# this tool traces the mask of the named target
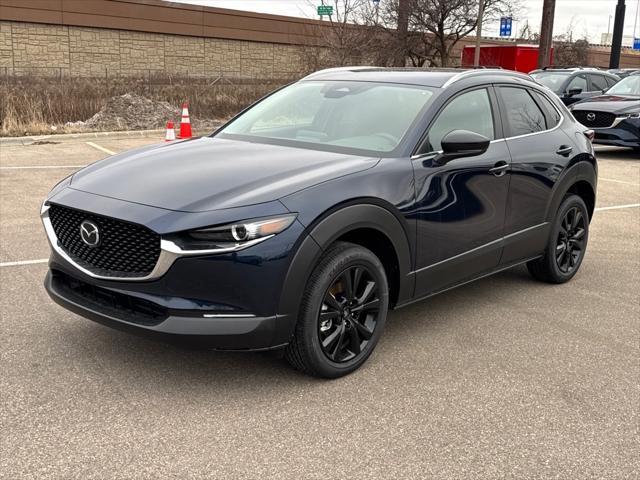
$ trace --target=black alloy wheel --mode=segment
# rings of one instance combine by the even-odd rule
[[[538,280],[557,284],[569,281],[577,272],[585,256],[589,233],[589,215],[584,199],[574,194],[568,194],[558,209],[556,216],[552,223],[548,241],[543,256],[527,263],[527,267],[532,276]]]
[[[360,245],[339,241],[328,248],[314,268],[307,282],[293,337],[285,350],[285,359],[297,369],[311,375],[327,378],[337,378],[353,372],[365,363],[375,348],[384,329],[389,305],[389,288],[385,269],[380,260],[373,252]]]
[[[318,316],[318,335],[323,353],[332,361],[338,363],[349,361],[360,355],[371,338],[378,322],[380,311],[380,300],[378,296],[378,286],[371,272],[363,265],[355,265],[346,269],[340,274],[326,291]]]
[[[575,206],[567,211],[562,220],[558,234],[556,244],[556,259],[557,265],[560,271],[565,274],[571,273],[580,262],[584,254],[585,246],[584,242],[586,230],[585,225],[585,218],[581,211]]]

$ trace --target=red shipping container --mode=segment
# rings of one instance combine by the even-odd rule
[[[480,49],[480,60],[479,65],[486,67],[500,67],[506,69],[527,73],[537,68],[538,56],[538,45],[530,45],[508,44],[506,45],[482,45]],[[475,46],[465,46],[462,52],[462,58],[461,65],[464,67],[472,67],[474,64]],[[551,65],[553,65],[553,48],[551,54]]]

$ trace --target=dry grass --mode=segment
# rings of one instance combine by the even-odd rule
[[[287,80],[269,81],[165,77],[137,79],[133,78],[48,78],[32,76],[9,76],[0,78],[0,136],[9,136],[84,131],[88,130],[72,126],[64,126],[68,122],[85,121],[97,112],[109,98],[127,93],[136,93],[154,100],[162,100],[179,107],[184,100],[189,100],[190,115],[203,120],[218,119],[230,116],[270,91],[284,84]]]

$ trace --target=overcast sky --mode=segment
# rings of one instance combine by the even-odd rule
[[[613,31],[613,17],[617,0],[557,0],[554,34],[564,33],[572,24],[574,33],[580,37],[587,36],[593,43],[600,43],[601,34],[608,31],[609,18],[611,14],[611,23],[610,30]],[[320,0],[310,3],[306,0],[173,0],[180,2],[267,13],[296,16],[311,18],[316,18],[314,4],[320,4]],[[521,19],[514,26],[514,35],[516,30],[520,30],[524,22],[528,20],[536,32],[539,29],[543,0],[523,0],[526,10]],[[634,32],[634,20],[637,10],[638,0],[626,0],[627,9],[626,13],[624,34],[631,36]],[[498,36],[498,24],[486,25],[482,31],[487,35]],[[640,36],[640,19],[636,28],[636,36]]]

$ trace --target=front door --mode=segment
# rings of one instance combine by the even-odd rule
[[[416,186],[417,249],[415,270],[416,274],[416,296],[423,296],[478,276],[497,267],[501,255],[503,230],[510,174],[510,156],[504,140],[493,141],[485,153],[478,156],[455,159],[443,165],[433,162],[437,152],[441,150],[441,139],[452,130],[467,130],[481,134],[493,140],[501,137],[501,128],[495,114],[498,110],[494,92],[490,86],[462,92],[447,103],[429,128],[427,139],[421,149],[424,153],[414,157],[413,163]]]

